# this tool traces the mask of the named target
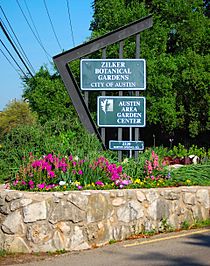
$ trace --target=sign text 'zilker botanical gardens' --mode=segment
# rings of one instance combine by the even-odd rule
[[[130,97],[122,96],[124,97],[118,96],[99,96],[97,99],[97,122],[98,126],[103,127],[114,127],[112,126],[121,127],[146,127],[146,118],[145,120],[146,112],[145,113],[146,106],[146,102],[145,97]]]
[[[146,80],[145,59],[82,59],[80,64],[81,74],[80,76],[81,80],[81,89],[84,90],[146,90]]]

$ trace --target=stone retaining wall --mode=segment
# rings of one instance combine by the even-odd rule
[[[178,188],[140,189],[132,190],[89,191],[51,192],[23,192],[0,189],[0,249],[4,249],[12,252],[34,252],[63,250],[80,250],[102,245],[106,244],[111,240],[121,240],[133,234],[154,229],[158,229],[163,225],[163,221],[174,228],[180,228],[184,221],[191,223],[196,220],[204,220],[209,218],[210,204],[210,187],[180,187]]]

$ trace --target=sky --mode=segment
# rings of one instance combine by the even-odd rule
[[[51,67],[52,57],[60,53],[65,50],[68,50],[82,43],[87,40],[91,33],[89,29],[93,14],[92,5],[93,0],[0,0],[0,16],[2,24],[3,24],[12,36],[13,40],[17,41],[12,31],[13,30],[16,36],[32,66],[37,73],[41,66],[45,65],[50,69]],[[1,28],[0,29],[0,60],[0,110],[1,112],[12,99],[20,99],[23,91],[23,83],[20,77],[21,71],[8,53],[4,46],[5,45],[25,73],[26,69],[9,42]],[[8,23],[7,19],[12,27],[11,31]],[[8,61],[5,56],[9,59],[10,63]],[[50,25],[52,21],[53,26]]]

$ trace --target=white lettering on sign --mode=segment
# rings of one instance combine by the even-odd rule
[[[118,67],[117,68],[121,67],[125,67],[125,62],[116,62],[112,61],[114,62],[101,62],[101,67],[104,68],[111,68],[116,67],[114,68]]]
[[[127,118],[119,118],[118,120],[117,118],[117,123],[120,124],[129,124],[127,125],[132,124],[140,124],[141,123],[141,119],[129,118],[125,119]]]
[[[101,69],[96,68],[95,70],[95,74],[131,74],[131,72],[130,68],[125,69],[121,68],[119,69],[106,69],[108,68],[104,69],[100,68]]]
[[[95,88],[100,87],[104,88],[102,87],[104,87],[104,83],[102,82],[93,82],[92,84],[91,82],[91,87]]]
[[[126,87],[127,89],[127,87],[132,88],[136,87],[136,82],[117,82],[116,84],[115,82],[115,87],[118,88],[122,88]]]
[[[121,101],[119,104],[119,106],[141,106],[141,102],[139,101]]]
[[[109,80],[118,81],[129,80],[130,76],[132,73],[130,68],[126,68],[125,62],[116,62],[112,61],[114,62],[101,62],[101,68],[95,68],[95,74],[97,75],[97,79],[100,81],[111,81]]]
[[[98,75],[98,80],[102,81],[103,80],[129,80],[129,76],[127,75]]]
[[[134,118],[142,117],[142,114],[140,113],[117,113],[117,117],[121,117],[119,118],[124,117],[136,117]]]

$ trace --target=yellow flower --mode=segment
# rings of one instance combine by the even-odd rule
[[[186,182],[187,184],[191,183],[191,180],[187,179]]]
[[[75,181],[74,184],[76,185],[80,185],[80,182],[79,181]]]
[[[137,179],[135,179],[134,183],[137,184],[138,184],[142,183],[138,177]]]

